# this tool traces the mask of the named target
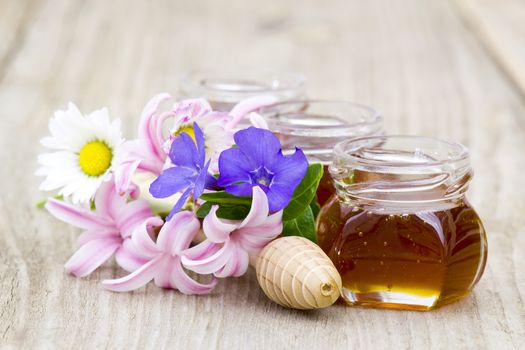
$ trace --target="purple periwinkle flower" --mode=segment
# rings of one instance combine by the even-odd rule
[[[205,163],[205,153],[204,136],[202,131],[195,122],[193,128],[195,138],[195,142],[189,134],[185,132],[181,133],[173,142],[170,149],[169,157],[174,166],[166,169],[162,171],[157,179],[151,183],[149,191],[155,198],[163,198],[168,197],[176,193],[182,192],[181,196],[170,212],[166,220],[168,220],[176,213],[180,210],[190,195],[193,194],[193,199],[199,198],[203,192],[205,188],[212,188],[216,181],[214,177],[208,172],[210,161]]]
[[[268,130],[251,127],[234,133],[234,139],[237,147],[223,151],[219,158],[219,167],[220,175],[217,181],[217,185],[225,188],[226,192],[239,196],[252,196],[252,187],[259,186],[266,194],[268,200],[270,212],[276,212],[286,207],[289,203],[295,189],[299,184],[307,172],[308,162],[302,150],[297,147],[294,154],[287,156],[283,156],[280,143],[276,136]]]

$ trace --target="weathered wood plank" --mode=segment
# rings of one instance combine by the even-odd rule
[[[0,69],[4,71],[0,86],[0,149],[2,192],[0,208],[0,344],[14,348],[155,348],[293,348],[522,348],[525,344],[525,285],[524,281],[525,189],[522,184],[525,155],[524,105],[521,96],[501,73],[470,29],[465,27],[453,4],[443,1],[329,1],[322,3],[307,1],[248,3],[244,1],[215,2],[63,1],[58,0],[40,1],[37,5],[14,1],[1,3],[0,8],[9,8],[12,25],[25,27],[16,40],[9,30],[0,29],[0,42],[18,41],[16,51]],[[489,232],[489,262],[484,276],[469,298],[431,313],[421,313],[349,308],[339,305],[312,313],[285,310],[269,302],[260,291],[253,271],[245,277],[223,281],[212,296],[188,296],[151,287],[127,295],[101,291],[99,280],[122,273],[110,264],[82,281],[64,274],[63,265],[73,250],[78,231],[35,209],[33,204],[40,196],[34,172],[36,154],[42,150],[36,141],[46,134],[46,124],[53,110],[74,99],[85,112],[107,104],[113,116],[123,118],[127,135],[132,136],[143,103],[158,91],[175,92],[177,81],[186,68],[205,64],[221,66],[235,65],[302,71],[309,77],[309,95],[349,99],[377,106],[384,112],[390,132],[417,133],[457,139],[469,145],[476,174],[470,195]],[[24,21],[24,8],[31,10],[30,21]]]
[[[469,26],[477,35],[487,50],[510,80],[514,82],[525,96],[525,47],[523,44],[525,40],[525,8],[522,1],[518,0],[505,0],[501,1],[479,0],[456,0],[460,12],[465,21]]]

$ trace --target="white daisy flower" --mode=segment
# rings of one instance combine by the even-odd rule
[[[42,139],[41,143],[54,152],[42,154],[38,157],[39,168],[35,174],[46,177],[39,189],[46,191],[59,190],[58,194],[66,197],[70,197],[73,203],[84,203],[90,200],[102,183],[110,178],[115,162],[115,155],[123,141],[120,128],[120,120],[110,121],[107,108],[101,109],[84,116],[73,103],[68,103],[68,110],[58,110],[50,121],[49,126],[51,136]]]

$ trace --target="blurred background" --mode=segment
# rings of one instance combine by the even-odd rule
[[[468,141],[473,132],[463,124],[474,114],[481,120],[485,111],[495,115],[518,101],[515,80],[509,78],[513,68],[502,62],[500,48],[514,49],[516,65],[525,63],[522,46],[524,9],[519,0],[487,1],[458,0],[446,1],[401,0],[397,1],[263,1],[24,1],[2,0],[0,4],[0,65],[2,120],[21,120],[7,113],[24,100],[25,112],[50,116],[53,110],[73,99],[85,112],[106,104],[114,117],[136,118],[146,100],[155,93],[165,91],[176,94],[183,72],[197,67],[259,69],[300,72],[306,76],[308,95],[312,97],[347,99],[375,106],[385,114],[388,131],[433,134]]]
[[[307,96],[314,98],[345,99],[373,106],[383,112],[388,132],[430,135],[461,141],[473,150],[473,165],[477,172],[493,173],[498,166],[486,161],[487,156],[512,157],[517,141],[505,134],[507,129],[522,130],[524,125],[523,108],[525,81],[525,50],[522,45],[525,31],[525,6],[518,0],[489,1],[483,0],[422,1],[416,0],[379,1],[217,1],[29,1],[1,0],[0,8],[0,118],[4,132],[17,134],[28,143],[18,151],[11,138],[0,138],[2,151],[37,153],[39,145],[35,141],[45,134],[46,125],[54,110],[64,107],[71,99],[85,112],[107,105],[113,118],[123,118],[125,136],[135,136],[136,123],[145,102],[156,93],[165,91],[177,96],[183,73],[196,68],[266,70],[303,73],[307,80]],[[35,179],[28,177],[25,181],[35,183]]]

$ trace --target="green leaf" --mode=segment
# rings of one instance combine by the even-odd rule
[[[289,220],[283,221],[283,229],[282,236],[300,236],[308,239],[317,244],[317,239],[316,235],[314,215],[310,206],[307,206],[303,212],[298,216],[293,219]]]
[[[207,202],[200,206],[196,213],[196,215],[197,217],[202,219],[206,217],[211,209],[213,204],[214,203]]]
[[[306,207],[308,207],[314,198],[321,178],[323,174],[323,166],[318,163],[310,165],[305,176],[294,192],[290,202],[283,212],[283,220],[288,220],[296,218],[304,212]]]
[[[251,197],[243,196],[235,196],[231,194],[227,193],[223,191],[213,192],[202,194],[199,198],[205,201],[217,204],[234,204],[238,205],[251,206],[252,201]]]
[[[250,210],[250,207],[242,205],[219,204],[219,208],[217,211],[217,216],[220,218],[230,220],[242,220],[246,218]],[[197,217],[202,219],[206,217],[209,213],[213,205],[217,205],[210,202],[206,202],[198,209],[196,213]]]
[[[310,204],[310,207],[312,210],[314,218],[314,220],[316,219],[319,213],[321,208],[319,203],[318,202],[317,197],[314,197],[314,198]]]
[[[217,211],[217,216],[220,218],[230,220],[244,220],[247,216],[250,210],[250,207],[238,205],[219,205],[219,209]]]

